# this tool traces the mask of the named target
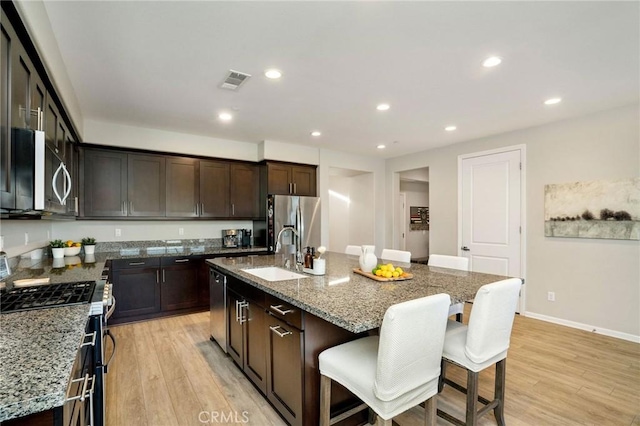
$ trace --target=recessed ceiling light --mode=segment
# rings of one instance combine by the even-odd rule
[[[229,113],[220,113],[218,116],[219,119],[223,121],[228,121],[232,120],[233,116]]]
[[[560,98],[552,98],[545,101],[544,102],[545,105],[552,105],[560,103],[563,100]]]
[[[273,79],[277,79],[281,77],[282,75],[281,71],[280,71],[276,69],[268,69],[264,73],[267,78]]]
[[[385,111],[389,109],[390,107],[390,105],[388,104],[383,104],[385,103],[377,105],[376,109],[380,111]]]
[[[316,137],[321,136],[321,132],[319,131],[312,131],[311,133],[311,137],[312,136]]]
[[[454,131],[458,128],[456,126],[452,125],[445,127],[445,130],[451,132],[449,131]]]
[[[493,56],[488,58],[483,61],[483,66],[486,67],[493,67],[499,65],[502,61],[501,57]]]
[[[387,147],[383,144],[380,144],[376,147],[379,149],[384,149]]]

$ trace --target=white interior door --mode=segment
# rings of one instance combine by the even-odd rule
[[[521,228],[522,224],[521,205],[522,196],[521,175],[521,149],[461,158],[461,192],[460,203],[461,237],[460,255],[469,257],[471,271],[481,272],[522,278],[522,265]]]

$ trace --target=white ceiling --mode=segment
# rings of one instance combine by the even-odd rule
[[[249,142],[271,140],[381,156],[387,158],[466,140],[551,122],[638,102],[640,89],[640,2],[258,2],[155,2],[49,1],[45,6],[85,119],[108,121]],[[253,75],[237,93],[217,88],[230,68]],[[503,56],[503,64],[491,70],[480,65],[489,55]],[[264,78],[263,71],[273,66],[282,70],[283,77],[276,81]],[[216,115],[225,109],[234,113],[233,121],[221,123]],[[542,105],[546,98],[561,96],[564,102],[554,106]],[[382,113],[374,108],[380,102],[390,103],[391,109]],[[310,130],[322,130],[321,138],[311,138]],[[445,125],[456,124],[456,132],[444,132]],[[385,151],[374,148],[381,143],[388,145]]]

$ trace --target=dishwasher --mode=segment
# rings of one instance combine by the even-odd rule
[[[226,306],[227,290],[227,277],[223,274],[211,267],[209,280],[210,290],[210,326],[211,340],[216,342],[226,354],[227,351],[227,340],[226,336],[227,324]]]

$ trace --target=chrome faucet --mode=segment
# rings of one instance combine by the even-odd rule
[[[281,229],[278,234],[276,240],[276,252],[280,251],[282,245],[281,238],[284,232],[288,230],[292,232],[295,236],[296,240],[295,249],[295,259],[296,269],[298,269],[299,265],[302,265],[302,256],[300,248],[300,243],[301,243],[299,234],[296,229],[290,226],[286,226]],[[284,266],[289,270],[291,266],[289,257],[285,262]]]

